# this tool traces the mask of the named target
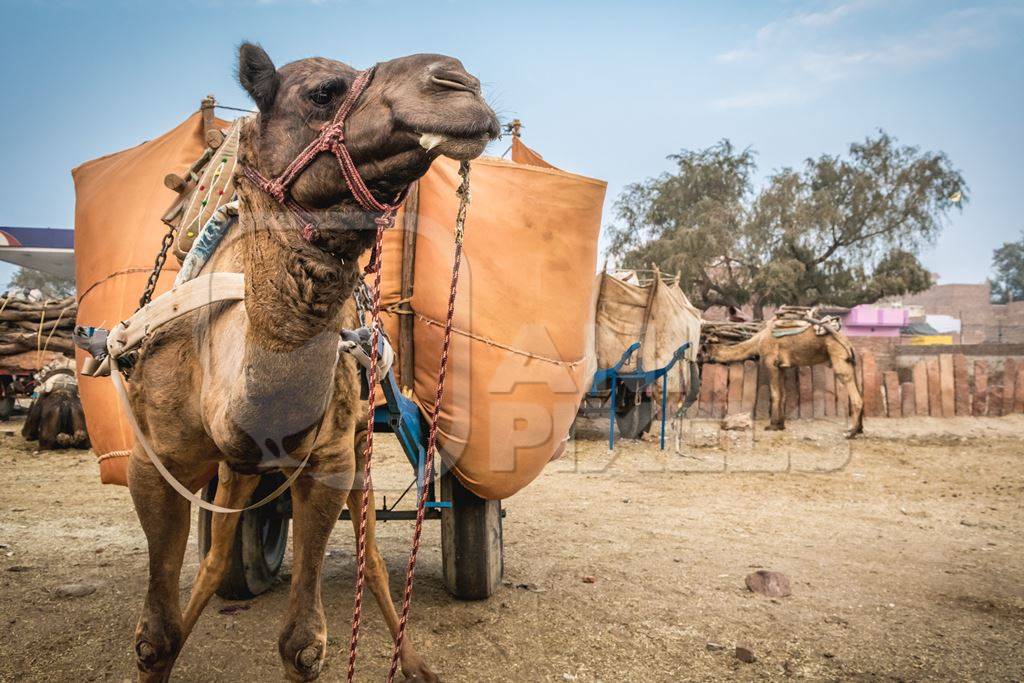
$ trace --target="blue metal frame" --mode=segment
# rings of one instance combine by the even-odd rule
[[[411,400],[402,394],[392,368],[380,382],[386,401],[385,405],[376,407],[374,414],[374,432],[391,432],[395,434],[416,474],[418,496],[422,494],[424,485],[432,488],[433,482],[425,482],[425,470],[427,439],[427,429],[418,406]],[[426,508],[449,508],[453,506],[450,501],[427,500]],[[435,473],[441,464],[435,462]]]
[[[629,373],[620,373],[621,368],[641,346],[640,342],[635,342],[627,348],[615,365],[610,368],[597,370],[588,397],[602,397],[603,392],[610,388],[609,411],[609,448],[614,450],[615,417],[617,390],[620,383],[629,383],[635,385],[638,393],[660,379],[663,383],[662,389],[660,446],[663,451],[665,447],[665,434],[667,418],[666,412],[667,404],[667,374],[682,357],[691,344],[688,340],[682,344],[674,353],[670,362],[661,368],[646,371],[642,370]]]

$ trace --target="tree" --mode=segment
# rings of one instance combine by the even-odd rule
[[[993,303],[1007,303],[1014,301],[1024,300],[1024,231],[1018,241],[1005,243],[994,251],[993,258],[994,277],[991,283],[992,299]]]
[[[901,146],[882,130],[876,136],[850,145],[848,155],[807,159],[800,170],[785,168],[770,175],[758,192],[754,190],[755,153],[750,149],[737,150],[728,139],[701,151],[683,151],[668,158],[677,164],[674,172],[627,186],[615,203],[616,224],[610,227],[610,253],[626,268],[644,268],[653,263],[664,271],[681,273],[681,283],[699,307],[752,305],[758,318],[766,305],[828,303],[847,306],[876,301],[883,297],[922,291],[932,285],[932,277],[916,258],[922,247],[933,243],[945,225],[950,211],[967,201],[967,184],[944,153],[922,152],[917,147]]]
[[[30,268],[20,267],[12,276],[7,287],[22,287],[28,289],[39,289],[46,298],[60,299],[75,294],[75,282],[73,278],[61,277]]]

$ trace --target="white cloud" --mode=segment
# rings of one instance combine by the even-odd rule
[[[716,55],[714,58],[716,62],[724,64],[729,64],[742,62],[750,59],[756,54],[754,50],[743,48],[739,48]]]
[[[756,38],[760,41],[770,40],[793,29],[808,30],[819,29],[835,25],[848,17],[866,9],[877,3],[877,0],[852,0],[835,6],[827,10],[795,13],[785,18],[767,24],[758,30]]]
[[[985,48],[995,44],[1011,20],[1024,17],[1024,9],[1009,7],[976,7],[937,14],[924,13],[919,25],[901,33],[886,31],[892,17],[892,6],[881,5],[877,0],[851,0],[822,10],[797,12],[762,26],[749,44],[715,55],[714,62],[725,66],[760,73],[759,84],[753,91],[712,100],[708,105],[717,109],[751,108],[772,106],[810,99],[823,93],[835,83],[856,76],[863,76],[895,68],[910,68],[954,57],[967,50]],[[870,16],[873,24],[883,28],[870,30],[844,25],[854,14],[876,12],[878,16]],[[766,89],[763,83],[776,84]]]

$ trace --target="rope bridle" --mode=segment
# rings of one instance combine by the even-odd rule
[[[276,178],[269,179],[249,165],[242,165],[241,169],[244,177],[295,215],[301,222],[301,235],[308,243],[317,244],[322,236],[313,215],[290,195],[290,189],[300,175],[320,154],[328,152],[334,155],[338,162],[345,182],[357,203],[367,212],[380,214],[375,220],[379,229],[393,226],[396,212],[405,200],[405,192],[399,193],[391,203],[382,203],[376,199],[361,177],[345,143],[345,123],[359,99],[371,81],[376,70],[376,66],[358,73],[332,120],[323,126],[317,136]]]
[[[344,123],[373,77],[376,66],[358,74],[333,119],[321,129],[317,137],[274,179],[269,179],[251,167],[242,164],[241,169],[244,177],[300,219],[302,238],[314,246],[321,240],[321,233],[312,214],[291,197],[289,190],[303,171],[322,153],[329,152],[337,159],[345,182],[359,206],[368,212],[377,214],[375,241],[366,273],[374,275],[369,309],[372,317],[370,361],[368,372],[368,411],[364,452],[363,483],[357,537],[357,566],[347,676],[349,683],[354,680],[361,621],[362,598],[365,585],[367,520],[372,477],[373,431],[380,328],[381,257],[384,230],[394,226],[396,213],[405,200],[406,191],[399,193],[391,203],[382,203],[375,198],[363,180],[345,144]],[[392,683],[397,671],[410,610],[416,564],[430,483],[433,476],[437,442],[438,420],[443,396],[462,252],[464,227],[469,199],[469,163],[463,161],[460,167],[461,183],[457,191],[460,201],[455,230],[455,253],[433,411],[430,422],[424,468],[424,485],[417,501],[417,511],[412,546],[408,562],[401,614],[387,681]]]

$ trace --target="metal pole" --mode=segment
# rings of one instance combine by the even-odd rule
[[[615,417],[616,399],[617,372],[613,369],[610,374],[611,384],[611,389],[609,415],[609,450],[614,450],[614,444]]]

